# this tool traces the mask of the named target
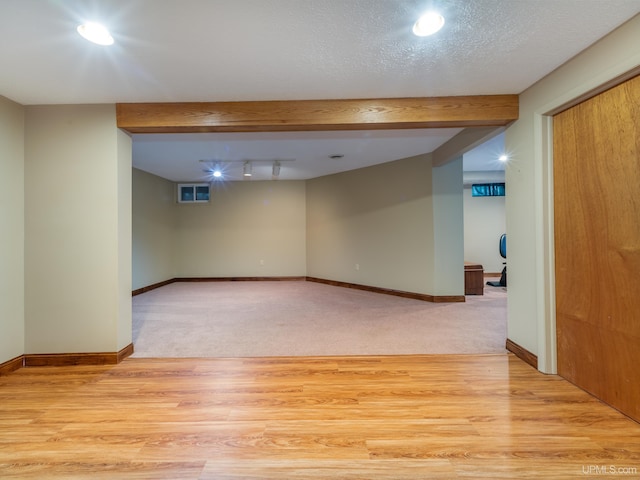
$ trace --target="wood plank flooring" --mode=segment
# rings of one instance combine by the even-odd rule
[[[557,479],[596,476],[640,477],[640,425],[557,376],[544,376],[512,355],[438,355],[428,356],[195,359],[128,359],[116,366],[27,367],[0,378],[0,479],[287,479],[552,478]]]

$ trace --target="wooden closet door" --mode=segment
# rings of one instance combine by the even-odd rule
[[[554,117],[554,190],[558,374],[636,420],[640,422],[640,77],[636,77]]]

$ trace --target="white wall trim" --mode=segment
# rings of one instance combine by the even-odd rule
[[[634,57],[625,62],[605,71],[557,97],[534,112],[534,156],[535,160],[534,175],[534,187],[536,194],[535,208],[536,238],[536,303],[540,306],[543,317],[538,324],[538,368],[542,373],[557,374],[555,260],[554,223],[553,172],[553,115],[572,107],[621,83],[640,74],[640,58]]]
[[[553,150],[553,116],[536,114],[534,122],[534,138],[536,147],[535,158],[535,190],[540,194],[536,196],[536,214],[535,218],[537,235],[536,244],[536,261],[537,304],[542,306],[541,310],[543,317],[542,321],[538,322],[538,369],[544,373],[557,374],[556,316],[555,305],[555,258],[554,227]]]

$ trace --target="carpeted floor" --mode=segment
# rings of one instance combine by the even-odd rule
[[[485,296],[467,296],[465,303],[439,304],[304,281],[243,281],[228,282],[176,283],[133,297],[133,338],[135,349],[134,357],[224,357],[366,355],[504,353],[506,338],[506,289],[485,286]]]

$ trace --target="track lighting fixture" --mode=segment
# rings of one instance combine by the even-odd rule
[[[263,180],[268,173],[268,165],[271,164],[272,168],[272,180],[278,180],[280,173],[280,169],[282,162],[291,162],[296,159],[280,158],[276,160],[270,159],[248,159],[243,159],[230,160],[210,159],[202,159],[198,161],[204,164],[203,172],[217,181],[234,181],[243,179],[248,180],[252,179]],[[253,166],[256,162],[258,166],[255,177],[253,174]]]
[[[244,162],[243,172],[243,176],[246,177],[251,177],[252,175],[252,166],[251,162],[247,161]]]

